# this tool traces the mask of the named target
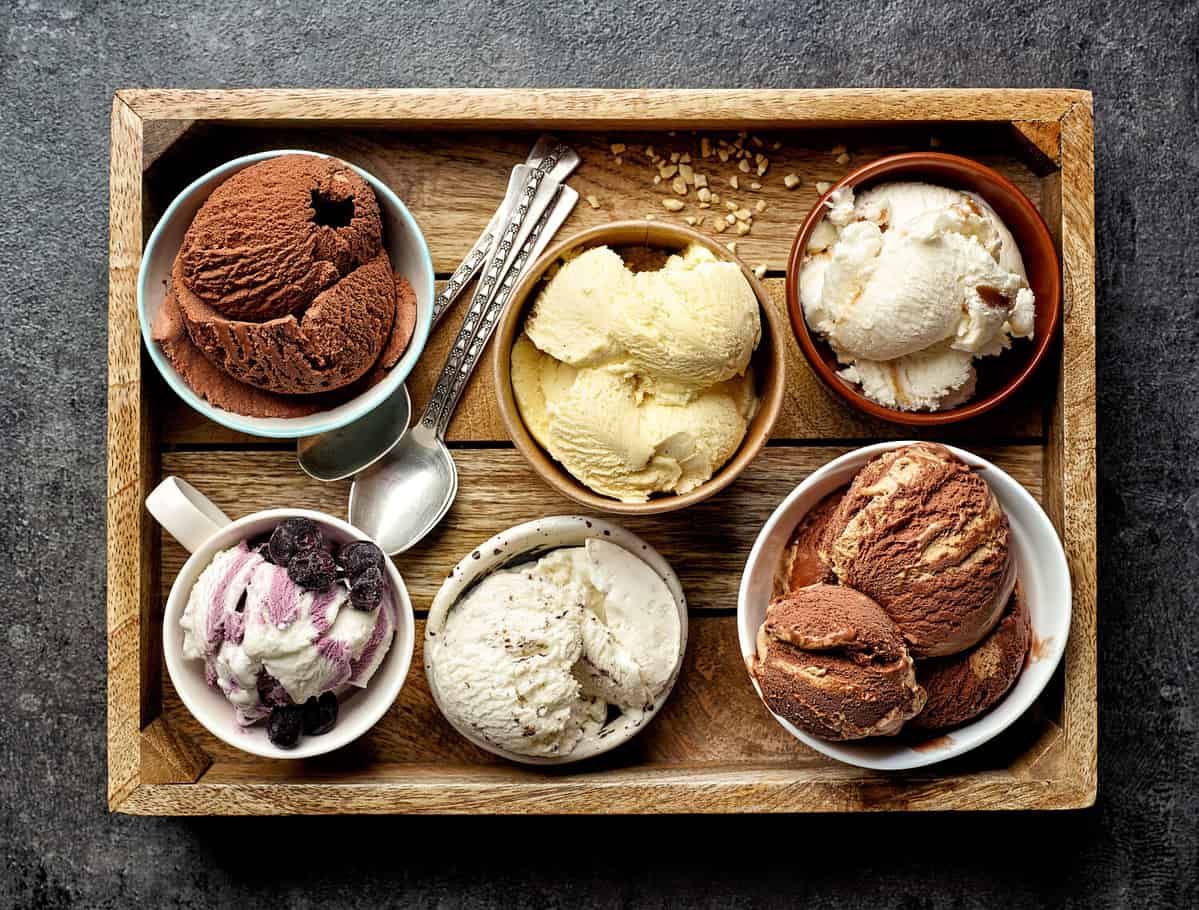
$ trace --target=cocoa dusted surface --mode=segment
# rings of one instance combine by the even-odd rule
[[[1199,588],[1199,323],[1189,302],[1199,297],[1193,252],[1199,244],[1192,194],[1154,191],[1198,181],[1199,4],[1187,2],[1017,4],[910,2],[870,5],[844,0],[709,3],[596,0],[581,17],[575,4],[403,3],[376,8],[335,0],[305,9],[221,0],[205,3],[18,3],[0,4],[0,101],[5,133],[3,246],[0,351],[7,383],[0,410],[9,469],[0,474],[0,550],[6,557],[0,675],[7,682],[0,738],[0,907],[241,908],[258,904],[502,908],[514,906],[751,908],[868,906],[904,910],[1172,907],[1199,904],[1199,625],[1193,621]],[[1080,812],[789,817],[161,819],[109,816],[104,809],[105,678],[104,548],[108,142],[112,91],[121,87],[350,86],[1071,86],[1095,90],[1097,222],[1100,746],[1098,804]],[[586,845],[617,841],[629,864]],[[65,304],[76,318],[69,332],[55,332]],[[798,840],[803,850],[763,849]],[[502,15],[503,29],[480,27]]]

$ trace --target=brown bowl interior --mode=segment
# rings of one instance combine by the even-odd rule
[[[847,174],[820,199],[801,227],[791,250],[786,279],[786,298],[792,328],[809,363],[827,385],[848,402],[868,414],[892,422],[919,426],[942,425],[965,420],[990,410],[1011,396],[1043,361],[1055,337],[1061,311],[1061,274],[1057,252],[1045,222],[1027,196],[1003,176],[970,159],[939,153],[906,153],[877,160]],[[977,193],[993,207],[1015,238],[1023,258],[1030,286],[1036,297],[1034,338],[1030,341],[1016,340],[1011,348],[999,356],[977,359],[978,385],[975,398],[960,407],[938,412],[908,412],[895,410],[873,402],[835,375],[841,367],[830,347],[808,331],[799,296],[799,274],[810,235],[827,211],[824,202],[833,191],[846,185],[861,190],[878,183],[898,180],[930,182]]]
[[[749,269],[720,244],[690,228],[649,221],[627,221],[598,226],[573,235],[550,249],[537,261],[514,290],[511,304],[507,307],[499,323],[493,351],[493,371],[500,413],[511,439],[539,475],[554,488],[577,503],[599,510],[624,514],[655,514],[681,509],[706,499],[730,484],[759,453],[767,441],[782,405],[785,381],[784,324],[763,287]],[[675,253],[693,243],[705,246],[722,259],[737,262],[758,299],[762,317],[762,339],[752,359],[760,405],[736,454],[708,481],[686,494],[653,497],[645,503],[624,503],[599,494],[584,486],[543,450],[527,431],[514,398],[510,374],[510,354],[546,271],[564,255],[602,245],[616,249],[649,247]]]

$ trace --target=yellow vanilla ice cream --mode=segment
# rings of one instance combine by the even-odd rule
[[[750,361],[762,335],[757,299],[737,264],[721,260],[703,246],[693,245],[669,259],[660,270],[633,273],[617,253],[606,247],[593,248],[564,263],[540,294],[512,351],[511,377],[517,405],[532,436],[579,481],[599,493],[627,502],[644,502],[654,493],[684,493],[707,481],[738,449],[757,404]]]
[[[1000,354],[1010,346],[1012,338],[1032,338],[1035,301],[1015,239],[995,211],[978,195],[924,183],[903,182],[878,185],[856,196],[849,186],[834,192],[826,203],[830,209],[809,240],[800,276],[800,297],[808,326],[826,339],[844,368],[839,374],[846,382],[858,384],[866,396],[892,409],[936,411],[962,404],[973,395],[976,379],[974,358]]]

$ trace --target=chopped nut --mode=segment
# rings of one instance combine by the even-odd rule
[[[762,163],[757,166],[756,172],[759,177],[763,176],[768,171],[769,167],[769,163]]]
[[[756,135],[751,138],[751,142],[756,146],[760,148],[764,147],[764,143],[762,139]]]
[[[728,179],[728,183],[731,188],[735,189],[739,189],[739,180],[738,176],[734,175]]]
[[[758,200],[755,207],[758,212],[763,212],[767,209],[767,204],[765,200]]]
[[[737,220],[735,215],[731,212],[725,215],[725,222],[729,225],[735,224]]]
[[[705,217],[701,216],[697,219],[696,224],[696,226],[698,226],[702,227],[705,221]]]
[[[656,154],[652,145],[648,145],[645,150],[645,155],[651,160],[656,160],[658,156]]]
[[[740,221],[746,221],[752,218],[753,216],[752,212],[746,208],[739,208],[733,213],[736,219]]]
[[[686,183],[691,184],[695,182],[695,177],[694,172],[690,164],[684,163],[679,163],[679,175]]]
[[[671,186],[674,192],[679,195],[687,195],[687,185],[684,179],[680,176],[676,176],[672,181]]]
[[[750,173],[750,167],[749,163],[746,159],[742,159],[738,164],[738,168],[741,172],[746,173]]]
[[[669,211],[676,212],[682,210],[685,205],[683,201],[672,198],[664,198],[661,202],[662,206]]]
[[[649,221],[657,220],[656,214],[651,212],[652,213],[646,213],[643,220],[651,220]]]
[[[662,179],[661,175],[655,175],[653,179],[654,186],[661,183]]]
[[[707,137],[702,137],[700,146],[701,152],[701,157],[708,158],[712,155],[712,148],[710,139]]]
[[[679,171],[676,164],[660,164],[658,168],[660,176],[664,179],[668,179],[674,176]]]
[[[835,156],[845,153],[847,151],[847,147],[843,144],[838,144],[831,149],[831,153]]]
[[[680,153],[676,151],[670,153],[670,161],[673,163],[677,163],[680,159]]]
[[[687,152],[683,152],[679,159],[679,163],[690,163],[692,159],[690,154]]]
[[[737,249],[737,241],[732,241],[727,243],[726,242],[726,247],[732,252],[736,255]]]
[[[741,221],[736,224],[737,233],[740,235],[744,235],[749,233],[751,226],[748,222]]]
[[[595,195],[587,195],[586,200],[592,209],[596,209],[600,208],[600,203],[598,199]]]
[[[723,138],[719,138],[718,141],[718,146],[722,148],[729,148],[729,142]]]
[[[850,157],[848,153],[843,152],[837,156],[836,161],[837,163],[842,165],[846,164],[850,161]]]
[[[763,264],[758,264],[753,270],[754,276],[760,280],[765,277],[768,268]]]
[[[772,145],[772,150],[777,150],[781,149],[783,144],[782,141],[775,141]]]
[[[762,184],[757,181],[752,181],[750,185],[751,190],[759,190],[762,188]]]
[[[702,209],[707,209],[711,207],[711,203],[702,201],[697,203],[698,207]]]
[[[615,156],[614,161],[617,166],[621,166],[623,164],[623,160],[621,156]]]
[[[784,184],[787,189],[792,190],[799,186],[800,182],[800,178],[794,174],[787,174],[783,180]]]
[[[619,155],[625,151],[627,147],[625,143],[612,143],[610,147],[611,151],[613,155]]]
[[[710,196],[710,201],[715,204],[719,204],[721,200],[720,195],[714,192]]]
[[[736,203],[730,200],[725,203],[726,208],[731,212],[735,212],[738,207]]]
[[[694,174],[694,185],[698,188],[704,188],[708,186],[708,180],[706,175],[702,174]]]
[[[695,226],[697,219],[693,216],[685,216],[684,221],[690,226]]]
[[[720,148],[717,153],[719,158],[722,162],[728,162],[730,156],[729,151],[725,148]]]
[[[727,227],[726,221],[722,220],[718,220],[714,223],[713,228],[717,233],[721,233],[725,231]]]
[[[831,185],[830,183],[822,181],[818,181],[815,185],[818,194],[822,195],[828,192]]]
[[[703,203],[707,203],[711,201],[712,195],[711,191],[705,186],[698,189],[697,194],[698,199]]]

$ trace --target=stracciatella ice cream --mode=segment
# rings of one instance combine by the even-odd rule
[[[851,740],[894,734],[925,705],[925,692],[917,682],[915,666],[898,628],[879,605],[858,591],[835,585],[817,584],[800,588],[771,601],[759,633],[753,672],[765,701],[772,711],[811,735],[830,740]]]
[[[601,735],[611,707],[623,714],[645,714],[665,694],[680,656],[681,628],[677,606],[662,578],[634,554],[601,539],[589,539],[584,546],[556,549],[533,563],[491,573],[450,608],[443,627],[427,644],[428,668],[442,708],[451,720],[505,751],[530,756],[564,756]]]
[[[942,445],[918,443],[885,452],[867,464],[854,479],[829,522],[818,552],[822,561],[829,566],[841,584],[856,589],[877,602],[898,625],[915,658],[951,655],[977,643],[993,628],[1005,608],[1015,586],[1016,572],[1009,546],[1009,527],[1006,515],[987,482]]]
[[[978,195],[921,182],[884,183],[856,195],[851,187],[838,188],[827,201],[829,211],[810,237],[800,275],[800,296],[807,325],[827,342],[843,366],[839,376],[879,404],[899,410],[934,411],[961,405],[975,394],[975,358],[998,355],[1009,347],[1013,338],[1033,337],[1035,301],[1015,239],[994,210]]]
[[[757,299],[737,264],[717,259],[708,249],[695,245],[669,258],[662,269],[634,273],[613,249],[595,247],[566,262],[541,292],[512,351],[511,379],[521,417],[535,440],[581,482],[594,491],[625,502],[644,502],[653,494],[687,492],[711,478],[738,449],[757,404],[750,361],[762,335]]]

